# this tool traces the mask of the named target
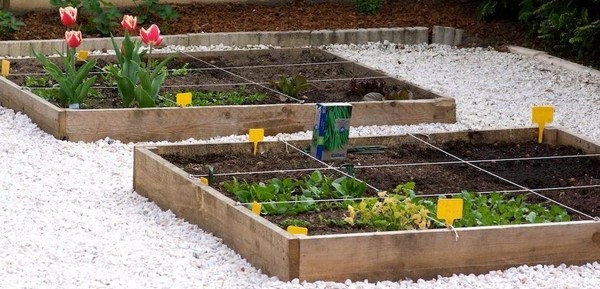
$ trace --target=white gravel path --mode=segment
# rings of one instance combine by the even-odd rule
[[[600,262],[578,266],[524,266],[482,275],[458,275],[430,280],[344,283],[322,282],[308,283],[295,281],[286,283],[262,274],[216,238],[160,209],[132,191],[132,145],[103,140],[92,143],[72,143],[57,140],[42,131],[25,115],[0,107],[0,288],[600,288]],[[563,70],[516,55],[481,49],[455,49],[445,46],[413,46],[399,49],[393,45],[336,45],[328,48],[333,52],[427,87],[457,99],[458,123],[402,126],[361,127],[351,129],[352,136],[459,130],[469,128],[498,128],[530,125],[530,107],[535,104],[548,104],[556,106],[555,123],[600,143],[600,79]],[[309,138],[309,132],[279,136],[289,138]],[[243,135],[210,140],[215,141],[243,140]]]

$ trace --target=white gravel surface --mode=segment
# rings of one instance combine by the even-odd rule
[[[213,236],[159,208],[132,191],[132,144],[102,140],[92,143],[74,143],[57,140],[42,131],[25,115],[0,107],[0,288],[7,288],[571,288],[600,288],[600,262],[578,266],[523,266],[481,275],[458,275],[430,280],[395,280],[383,282],[323,282],[307,283],[296,280],[286,283],[262,274]],[[336,45],[328,48],[335,53],[429,88],[456,99],[458,124],[430,124],[403,126],[358,127],[351,130],[351,136],[459,130],[470,128],[498,128],[530,125],[530,110],[532,105],[555,105],[555,123],[600,143],[600,79],[549,66],[521,56],[482,49],[453,49],[447,46],[421,46],[399,47],[388,45]],[[309,138],[309,131],[296,134],[278,136],[289,138]],[[219,142],[245,139],[242,135],[209,140]]]

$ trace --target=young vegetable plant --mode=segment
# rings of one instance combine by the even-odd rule
[[[304,180],[297,180],[289,178],[280,179],[276,178],[272,179],[266,183],[253,183],[241,182],[236,179],[222,183],[223,188],[227,191],[235,195],[238,200],[243,203],[250,203],[255,201],[262,203],[263,213],[269,214],[286,215],[294,215],[305,212],[319,210],[320,207],[315,200],[333,198],[344,198],[363,197],[366,190],[366,184],[357,181],[353,179],[344,177],[334,180],[328,177],[322,175],[318,170],[311,174],[309,178]]]
[[[569,221],[570,217],[566,211],[557,205],[553,205],[547,208],[539,204],[527,204],[525,195],[520,195],[508,197],[506,194],[494,193],[487,195],[470,192],[462,192],[460,196],[464,202],[464,211],[463,218],[455,222],[454,227],[461,227],[482,226],[499,225],[533,223],[556,222]]]
[[[259,92],[253,92],[242,89],[238,91],[221,92],[199,91],[192,91],[192,106],[204,106],[227,105],[237,105],[259,103],[268,97],[266,94]],[[175,106],[176,94],[172,93],[165,93],[164,98],[168,100],[161,104],[165,106]]]
[[[298,74],[294,74],[296,75],[289,77],[281,76],[278,82],[272,81],[271,82],[275,89],[282,93],[292,97],[296,97],[302,92],[308,89],[309,84],[304,76]],[[282,96],[281,100],[286,102],[287,98],[283,97]]]
[[[379,231],[405,230],[420,229],[426,229],[431,226],[431,222],[428,218],[429,211],[424,205],[413,202],[410,196],[394,194],[389,194],[386,192],[379,192],[379,198],[372,198],[366,199],[355,205],[348,205],[348,211],[344,220],[349,224],[353,226],[365,226],[373,228]]]

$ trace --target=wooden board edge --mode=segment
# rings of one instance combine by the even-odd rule
[[[13,110],[17,112],[21,112],[25,114],[43,130],[59,139],[64,139],[64,132],[61,125],[64,118],[64,109],[55,106],[47,101],[24,89],[3,77],[0,77],[0,89],[3,93],[0,94],[0,104],[5,107]]]
[[[222,239],[224,243],[266,274],[273,275],[284,281],[289,281],[298,277],[298,257],[297,238],[288,233],[262,217],[257,216],[244,206],[240,205],[209,186],[201,185],[202,199],[204,203],[202,217],[197,225]]]
[[[496,270],[501,270],[516,266],[544,264],[558,265],[562,264],[577,265],[600,260],[600,221],[578,221],[572,222],[509,226],[501,226],[457,229],[459,239],[455,241],[455,234],[449,230],[409,231],[372,233],[307,237],[300,239],[300,280],[308,281],[327,280],[342,282],[347,279],[358,281],[366,279],[373,280],[387,280],[431,278],[456,274],[482,274]]]

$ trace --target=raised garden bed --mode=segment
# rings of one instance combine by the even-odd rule
[[[178,55],[171,65],[170,69],[182,69],[186,62],[189,74],[182,76],[171,76],[165,84],[163,94],[188,91],[194,89],[216,91],[234,91],[242,88],[267,94],[268,98],[263,102],[231,106],[189,107],[181,108],[169,107],[141,109],[137,108],[113,108],[120,105],[115,97],[115,89],[106,88],[107,84],[102,84],[97,89],[102,96],[89,98],[89,102],[82,104],[94,109],[64,109],[44,100],[19,85],[25,84],[26,75],[43,72],[35,60],[14,60],[9,78],[0,80],[0,88],[4,93],[0,95],[0,105],[28,114],[41,128],[59,138],[74,141],[91,141],[107,137],[124,141],[169,140],[173,141],[191,138],[202,138],[245,133],[251,128],[265,128],[266,134],[301,131],[311,129],[314,116],[314,102],[351,102],[353,106],[352,126],[395,124],[411,124],[427,122],[455,122],[455,103],[453,99],[438,95],[416,85],[386,76],[382,73],[343,59],[319,49],[270,49],[266,50],[232,51],[214,51]],[[410,91],[412,100],[363,101],[363,94],[348,95],[352,78],[385,82],[386,89],[396,94]],[[281,96],[268,87],[282,75],[291,76],[300,73],[309,80],[310,88],[298,97],[299,102],[289,99],[284,102],[280,100]],[[226,67],[228,71],[244,77],[239,78],[221,70],[215,69],[211,65]],[[103,57],[99,62],[103,64],[111,63],[110,57]]]
[[[367,155],[352,153],[346,162],[354,163],[356,177],[381,190],[389,190],[399,183],[416,181],[417,194],[448,194],[466,190],[477,192],[522,189],[462,163],[446,163],[455,159],[431,149],[423,141],[441,148],[465,160],[489,160],[472,164],[538,192],[510,192],[511,196],[527,193],[528,201],[548,206],[553,203],[548,198],[568,207],[572,221],[536,224],[502,225],[461,228],[377,232],[373,230],[345,228],[333,233],[317,227],[304,238],[291,235],[278,225],[267,220],[280,221],[272,216],[258,216],[219,189],[221,179],[216,179],[213,187],[201,184],[193,175],[200,172],[209,164],[215,168],[215,173],[232,173],[245,171],[243,163],[248,163],[254,173],[236,175],[240,180],[265,181],[272,177],[308,175],[310,171],[299,171],[305,168],[325,168],[322,164],[311,160],[283,142],[265,142],[260,144],[260,155],[252,156],[252,145],[248,143],[136,147],[134,158],[134,190],[166,209],[214,234],[264,272],[286,280],[297,278],[304,280],[397,280],[405,278],[427,278],[458,273],[482,273],[524,264],[578,264],[600,260],[600,227],[598,207],[599,186],[598,156],[568,157],[564,155],[599,154],[600,146],[556,128],[546,128],[543,145],[536,144],[537,129],[519,129],[442,133],[425,136],[395,136],[350,139],[350,146],[385,146],[383,153]],[[390,167],[373,169],[359,167],[379,164],[396,164]],[[310,141],[295,141],[288,144],[304,149]],[[425,162],[438,164],[414,166],[399,165]],[[570,186],[592,186],[569,190]],[[272,174],[256,174],[270,169]],[[499,160],[506,158],[522,158],[518,160]],[[290,168],[298,171],[281,173]]]

